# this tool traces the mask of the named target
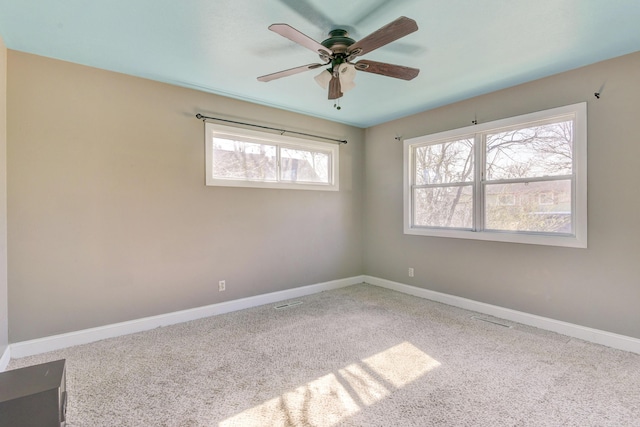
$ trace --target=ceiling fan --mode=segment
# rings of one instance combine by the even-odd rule
[[[349,37],[348,32],[342,29],[335,29],[329,32],[329,37],[320,43],[314,40],[287,24],[272,24],[269,29],[318,54],[323,63],[315,63],[289,69],[258,77],[259,81],[266,82],[295,74],[329,65],[327,69],[323,70],[315,79],[321,86],[328,89],[328,99],[332,100],[342,97],[344,92],[355,86],[354,81],[356,70],[410,81],[418,75],[420,69],[368,60],[360,60],[356,63],[351,62],[357,57],[363,55],[412,33],[418,29],[416,22],[412,19],[402,16],[360,40],[356,41]]]

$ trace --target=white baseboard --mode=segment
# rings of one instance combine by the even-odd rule
[[[4,372],[6,369],[9,363],[11,356],[11,348],[12,347],[8,346],[7,347],[0,358],[0,372]]]
[[[375,277],[365,275],[363,279],[366,283],[453,306],[489,315],[561,334],[614,348],[640,354],[640,339],[630,337],[548,318],[476,301],[460,297],[416,287]]]
[[[640,340],[635,338],[581,326],[464,298],[416,287],[371,276],[363,275],[276,292],[155,316],[31,340],[10,344],[0,359],[0,372],[7,368],[10,358],[24,357],[138,332],[217,315],[300,297],[365,282],[369,284],[477,312],[555,332],[587,341],[640,354]]]
[[[19,358],[47,352],[78,345],[85,344],[105,339],[148,330],[156,328],[222,314],[308,295],[364,282],[364,276],[354,276],[354,277],[342,279],[275,292],[216,304],[149,317],[93,328],[10,344],[10,357]]]

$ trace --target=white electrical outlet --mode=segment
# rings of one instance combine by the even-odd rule
[[[414,268],[409,267],[408,270],[408,276],[410,277],[414,277]]]
[[[226,287],[226,283],[225,280],[220,280],[219,283],[219,292],[225,291]]]

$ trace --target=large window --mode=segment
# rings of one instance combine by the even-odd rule
[[[586,103],[581,103],[431,135],[405,140],[404,147],[405,202],[404,225],[405,233],[410,234],[574,247],[587,247],[586,160]]]
[[[338,145],[323,143],[280,135],[206,123],[206,184],[213,186],[255,187],[324,190],[338,190]]]

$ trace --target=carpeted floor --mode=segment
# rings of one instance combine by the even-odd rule
[[[242,426],[640,426],[640,356],[486,316],[369,285],[362,284],[301,298],[302,304],[278,310],[269,305],[11,361],[9,370],[60,358],[67,358],[68,426]],[[478,317],[503,323],[507,327],[477,319]]]

